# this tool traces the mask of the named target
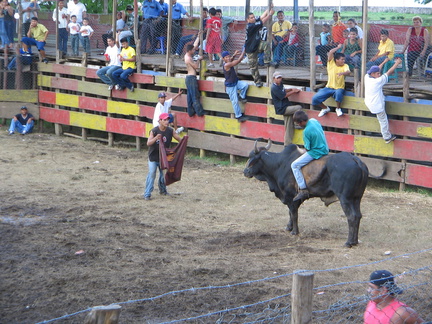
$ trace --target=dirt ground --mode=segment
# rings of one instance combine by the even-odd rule
[[[182,180],[168,187],[171,196],[160,196],[156,188],[151,201],[141,199],[147,170],[147,150],[139,151],[126,147],[108,147],[101,143],[40,133],[8,136],[3,126],[0,136],[0,240],[1,244],[0,287],[0,323],[37,323],[96,306],[154,297],[166,293],[183,289],[234,284],[290,273],[299,269],[319,270],[364,264],[407,253],[430,248],[432,198],[421,194],[392,192],[368,188],[362,203],[363,216],[359,237],[362,244],[349,250],[343,246],[347,238],[347,223],[338,202],[327,208],[317,199],[306,201],[300,210],[300,235],[294,237],[284,230],[289,217],[287,208],[270,193],[266,183],[243,177],[243,165],[225,166],[187,156]],[[195,316],[223,309],[249,304],[289,293],[290,277],[267,282],[205,292],[179,293],[148,301],[124,304],[119,323],[156,323]],[[391,262],[354,268],[349,271],[335,271],[316,275],[314,285],[319,286],[341,282],[367,280],[369,273],[377,268],[387,268],[396,274],[432,264],[431,251]],[[85,314],[80,314],[55,323],[82,323]],[[215,323],[215,317],[195,321],[201,323]],[[432,305],[432,293],[429,299],[424,309]],[[360,284],[359,296],[365,292]],[[289,304],[289,298],[280,304]]]

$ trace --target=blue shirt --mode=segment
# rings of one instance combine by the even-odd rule
[[[172,19],[180,19],[182,18],[182,14],[186,14],[187,11],[185,9],[182,4],[181,4],[177,2],[177,3],[172,6],[173,9],[172,14]]]
[[[158,1],[152,0],[146,1],[142,3],[142,8],[144,19],[152,18],[156,18],[160,16],[160,15],[163,10],[161,6]]]
[[[160,1],[159,3],[161,6],[163,11],[163,15],[167,15],[168,13],[168,7],[169,7],[167,3],[164,2],[163,4],[160,4]]]
[[[329,150],[328,146],[323,129],[320,123],[316,119],[313,118],[309,119],[303,132],[303,139],[305,148],[308,152],[314,159],[318,159],[323,156],[328,154]]]

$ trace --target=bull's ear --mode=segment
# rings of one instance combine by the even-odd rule
[[[266,152],[267,151],[271,148],[272,142],[270,138],[268,141],[268,143],[265,148]]]

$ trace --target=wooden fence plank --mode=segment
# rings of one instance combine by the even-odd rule
[[[406,183],[412,185],[425,187],[430,188],[432,187],[432,168],[431,166],[427,166],[411,164],[407,164],[406,167]]]
[[[147,133],[152,129],[152,124],[142,122],[133,120],[129,120],[116,118],[107,117],[106,122],[106,128],[107,132],[122,134],[133,136],[143,137],[147,137]]]
[[[97,115],[95,115],[78,112],[71,111],[70,114],[70,125],[85,128],[103,131],[106,131],[106,118],[108,117]]]
[[[70,125],[70,112],[68,111],[40,106],[39,108],[40,110],[40,119],[53,123],[55,123],[65,125]]]
[[[38,90],[15,90],[9,89],[7,90],[0,90],[0,101],[3,102],[15,102],[19,100],[20,102],[37,103],[38,101]]]

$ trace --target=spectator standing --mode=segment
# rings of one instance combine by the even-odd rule
[[[285,37],[283,41],[286,44],[283,49],[284,55],[282,55],[286,57],[287,61],[286,60],[287,65],[290,65],[295,66],[295,58],[298,47],[299,49],[300,37],[298,33],[298,24],[293,22],[292,27],[292,28],[289,33]]]
[[[328,81],[325,88],[319,90],[312,98],[312,105],[322,108],[318,116],[321,117],[327,114],[331,109],[322,103],[330,97],[333,96],[337,104],[336,113],[338,117],[343,116],[343,112],[340,107],[345,93],[345,76],[350,74],[349,66],[345,62],[345,55],[342,53],[337,53],[335,52],[343,46],[340,43],[338,46],[329,51],[327,68],[328,74]]]
[[[148,174],[146,180],[145,190],[143,195],[145,200],[151,200],[151,194],[154,189],[154,183],[156,176],[157,168],[159,171],[159,178],[158,182],[159,192],[162,195],[168,195],[167,189],[165,183],[164,175],[160,167],[159,152],[159,145],[164,145],[166,149],[170,146],[173,136],[177,141],[181,140],[180,136],[171,128],[169,126],[169,115],[166,113],[162,113],[159,117],[159,126],[153,128],[150,132],[147,144],[149,146],[148,155]]]
[[[304,111],[300,110],[294,113],[293,119],[296,124],[302,128],[304,128],[303,133],[303,141],[306,152],[294,161],[292,162],[291,167],[298,186],[299,193],[294,197],[293,201],[304,200],[309,198],[309,194],[304,177],[302,173],[301,168],[313,161],[329,154],[329,149],[323,129],[320,123],[314,118],[309,119],[308,115]]]
[[[400,301],[394,295],[402,294],[403,290],[396,285],[393,274],[386,270],[379,270],[371,273],[367,291],[370,299],[364,313],[364,324],[386,323],[397,324],[417,324],[424,323],[424,321],[417,312]]]
[[[213,60],[213,54],[218,54],[219,57],[221,57],[222,43],[222,39],[221,32],[222,23],[220,18],[216,16],[216,8],[210,8],[209,13],[211,17],[207,20],[206,27],[207,34],[206,41],[207,39],[206,48],[206,52],[208,53],[209,61],[210,63],[206,66],[210,68],[214,67]],[[223,63],[221,58],[220,65]]]
[[[84,52],[88,54],[89,57],[91,53],[91,50],[90,39],[94,32],[93,28],[89,25],[89,19],[87,18],[83,18],[83,23],[80,29],[80,38],[83,48]]]
[[[7,38],[8,36],[9,43],[9,47],[13,49],[14,43],[14,37],[16,29],[15,19],[14,16],[15,12],[14,8],[10,5],[8,0],[3,0],[4,10],[4,22],[6,34]]]
[[[16,131],[23,135],[27,134],[32,132],[34,125],[34,118],[32,114],[28,113],[28,110],[26,106],[22,106],[20,110],[20,114],[15,115],[11,121],[11,123],[9,129],[9,135],[12,135]]]
[[[194,54],[198,47],[199,39],[199,35],[192,46],[192,44],[187,45],[186,49],[186,53],[184,59],[186,66],[187,70],[187,74],[185,82],[187,89],[187,111],[189,116],[192,117],[196,114],[198,117],[204,116],[205,112],[200,102],[200,95],[197,78],[196,74],[199,67],[199,63],[202,59],[202,56],[197,57],[194,61]]]
[[[249,119],[242,113],[239,103],[239,98],[242,103],[247,103],[246,94],[249,86],[246,82],[239,80],[237,74],[235,70],[235,66],[241,62],[245,55],[244,49],[240,56],[236,60],[235,58],[239,53],[239,51],[235,51],[232,57],[230,56],[228,51],[224,51],[222,54],[223,66],[223,70],[225,78],[225,90],[229,97],[233,107],[235,117],[239,122],[243,122]]]
[[[66,8],[64,6],[64,2],[65,1],[62,0],[58,1],[58,7],[53,11],[52,18],[55,23],[57,20],[57,9],[58,11],[58,21],[57,25],[58,29],[58,49],[62,52],[62,56],[66,56],[67,54],[68,33],[67,29],[68,25],[68,12]]]
[[[113,74],[116,70],[121,69],[122,66],[119,55],[120,51],[118,46],[113,37],[109,36],[107,40],[108,45],[104,54],[106,58],[109,62],[107,66],[103,67],[96,72],[98,76],[105,84],[109,85],[108,90],[111,91],[114,87],[116,83],[113,78]]]
[[[160,20],[160,16],[163,14],[163,10],[158,1],[154,0],[145,0],[142,4],[142,9],[143,13],[144,21],[142,25],[140,34],[141,44],[141,50],[140,48],[142,54],[146,53],[150,54],[154,54],[157,46],[157,42],[156,38],[159,32],[157,30],[157,26]],[[150,47],[147,51],[147,43],[149,39]]]
[[[27,0],[21,0],[21,7],[23,14],[22,13],[23,29],[23,36],[25,37],[28,33],[30,27],[31,19],[38,16],[38,12],[40,9],[39,5],[36,1],[32,0],[33,1]]]
[[[367,68],[369,69],[374,65],[379,65],[387,58],[390,60],[392,60],[394,56],[395,50],[394,42],[390,39],[389,38],[389,34],[388,30],[384,29],[382,29],[380,33],[380,37],[381,39],[378,47],[378,51],[370,60],[367,64]]]
[[[418,16],[412,17],[413,26],[409,27],[406,34],[406,37],[403,49],[401,52],[403,55],[408,48],[407,61],[408,59],[408,73],[410,77],[412,76],[414,64],[417,58],[420,57],[421,67],[425,57],[425,55],[430,41],[429,37],[429,32],[426,28],[422,26],[422,18]]]
[[[184,47],[188,42],[195,41],[196,37],[198,37],[199,33],[195,33],[197,34],[192,34],[181,37],[177,47],[175,56],[179,58],[182,53]],[[206,22],[208,18],[208,9],[204,7],[202,13],[203,23],[202,30],[204,30],[206,25]],[[205,33],[203,36],[203,40],[205,40]]]
[[[123,14],[120,10],[120,12],[117,12],[116,28],[116,32],[118,32],[124,33],[120,35],[119,39],[130,36],[132,34],[128,29],[123,18]],[[113,34],[113,30],[112,29],[107,32],[107,33],[102,35],[102,38],[105,48],[109,46],[107,41],[108,37],[114,38]],[[104,52],[102,52],[101,55],[104,55]],[[125,32],[129,34],[124,34]]]
[[[344,42],[341,52],[345,54],[345,62],[350,65],[351,65],[355,68],[359,69],[361,64],[361,60],[362,46],[360,39],[358,38],[357,29],[352,27],[349,34],[349,38]]]
[[[359,26],[354,18],[350,18],[349,20],[348,18],[346,25],[348,30],[351,31],[352,28],[356,28],[357,30],[358,37],[359,39],[363,39],[363,31],[361,27]]]
[[[284,40],[285,36],[287,36],[292,27],[292,23],[284,19],[284,12],[281,10],[277,12],[277,19],[279,20],[272,24],[272,37],[273,37],[272,41],[274,53],[274,59],[275,63],[279,64],[280,62],[284,47],[287,43]]]
[[[172,39],[171,54],[175,54],[177,48],[182,34],[182,25],[181,27],[182,15],[184,15],[188,17],[188,18],[192,17],[190,15],[185,9],[182,4],[178,3],[177,0],[172,0]]]
[[[45,46],[47,37],[49,32],[47,28],[43,25],[38,23],[38,18],[34,16],[31,20],[30,27],[26,37],[22,37],[22,46],[25,53],[29,55],[29,49],[32,45],[36,46],[42,58],[42,62],[48,63],[48,59],[46,57],[44,46]]]
[[[163,11],[162,15],[160,16],[167,18],[168,18],[168,10],[169,6],[168,4],[163,1],[165,0],[159,0],[159,3]]]
[[[79,32],[81,28],[80,24],[77,23],[77,18],[75,15],[71,15],[73,16],[70,16],[70,21],[68,25],[69,33],[70,31],[71,45],[72,51],[74,56],[79,56],[79,42],[80,32]]]
[[[316,54],[320,56],[322,64],[322,65],[325,69],[327,66],[327,54],[332,48],[332,42],[330,30],[330,25],[326,23],[322,25],[322,31],[320,34],[319,44],[316,48]]]
[[[385,98],[383,92],[383,87],[388,81],[388,76],[394,72],[397,67],[401,62],[401,58],[396,58],[392,67],[385,73],[381,75],[381,71],[383,66],[389,59],[384,60],[379,66],[373,66],[368,70],[364,79],[365,87],[365,97],[364,101],[371,113],[375,114],[379,122],[382,136],[386,143],[388,144],[397,138],[389,132],[389,127],[387,115],[385,109]]]
[[[170,112],[173,101],[175,101],[183,92],[180,88],[178,92],[173,98],[166,100],[166,93],[164,92],[159,93],[158,98],[158,102],[155,108],[155,109],[152,122],[154,127],[158,127],[160,125],[159,122],[161,113],[165,113],[169,115],[169,124],[173,124],[175,132],[179,134],[185,129],[182,127],[178,128],[177,125],[177,119],[175,114],[171,112]]]
[[[223,47],[226,42],[229,36],[229,26],[230,24],[235,22],[235,19],[231,17],[225,16],[223,16],[222,11],[221,9],[216,9],[217,18],[218,16],[221,20],[222,24],[222,41]]]
[[[75,15],[77,19],[77,24],[78,22],[81,26],[82,25],[83,19],[87,17],[87,10],[84,4],[82,3],[78,0],[70,0],[68,4],[68,13],[70,17],[73,15]]]
[[[259,71],[258,66],[258,56],[260,53],[264,53],[264,64],[268,66],[271,61],[271,50],[266,41],[262,40],[261,30],[263,29],[263,25],[270,19],[274,13],[273,7],[273,3],[271,3],[270,8],[263,13],[261,17],[256,18],[253,13],[248,13],[246,32],[245,48],[247,55],[248,61],[250,68],[251,74],[257,87],[262,87],[263,85]]]
[[[129,76],[133,74],[136,68],[136,54],[135,49],[130,46],[126,37],[120,40],[122,48],[121,52],[119,55],[119,59],[122,64],[122,69],[115,70],[112,74],[112,78],[114,81],[116,90],[123,90],[127,88],[132,92],[134,91],[134,87],[132,83],[129,79]]]
[[[2,43],[0,47],[0,49],[7,47],[9,47],[10,42],[8,37],[7,34],[5,26],[5,14],[6,10],[5,9],[4,10],[5,6],[3,2],[4,1],[0,1],[0,38]]]
[[[291,144],[293,139],[294,133],[294,126],[293,117],[294,113],[302,108],[300,105],[292,105],[289,99],[290,96],[301,91],[297,88],[285,89],[283,83],[283,77],[281,73],[276,70],[273,75],[273,82],[271,86],[271,95],[276,114],[284,117],[285,134],[284,139],[284,146]]]

